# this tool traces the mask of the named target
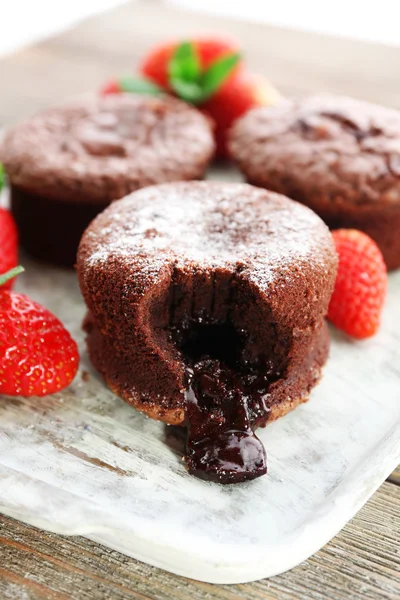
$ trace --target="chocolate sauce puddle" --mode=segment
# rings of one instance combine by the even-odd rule
[[[199,478],[224,484],[235,483],[260,477],[267,472],[267,460],[265,448],[254,432],[254,425],[261,416],[265,417],[269,409],[265,405],[263,400],[271,382],[271,369],[261,369],[247,364],[243,361],[241,349],[236,332],[231,328],[223,326],[208,326],[197,328],[175,329],[175,338],[183,353],[186,364],[187,385],[185,413],[187,430],[186,454],[185,459],[189,472]]]
[[[255,434],[251,426],[251,418],[249,408],[249,398],[242,383],[232,370],[215,359],[205,358],[194,363],[188,370],[190,386],[186,394],[186,421],[188,430],[187,439],[186,461],[189,472],[200,478],[221,483],[235,483],[256,478],[267,472],[266,453],[262,443]]]

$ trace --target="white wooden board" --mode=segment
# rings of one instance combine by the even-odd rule
[[[46,267],[24,260],[27,270],[18,283],[18,288],[46,305],[60,317],[80,343],[82,362],[79,375],[68,390],[43,399],[11,399],[0,396],[0,511],[35,526],[65,534],[80,534],[141,560],[184,576],[215,583],[239,583],[267,577],[292,568],[320,548],[351,518],[400,461],[400,271],[390,276],[389,292],[382,330],[375,338],[364,342],[356,342],[333,330],[331,355],[321,383],[314,391],[310,401],[282,419],[257,432],[267,448],[269,474],[257,480],[234,486],[222,486],[197,480],[186,473],[182,460],[183,442],[173,429],[145,418],[112,394],[89,366],[80,329],[84,309],[74,273]]]

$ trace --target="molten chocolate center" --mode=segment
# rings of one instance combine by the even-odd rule
[[[173,336],[183,355],[186,365],[187,385],[185,414],[186,418],[187,434],[186,462],[190,473],[204,479],[222,483],[234,483],[259,477],[267,472],[266,453],[263,445],[253,431],[254,424],[269,411],[263,400],[270,384],[278,375],[272,372],[272,366],[248,364],[244,358],[240,336],[231,325],[209,325],[193,324],[173,329]]]

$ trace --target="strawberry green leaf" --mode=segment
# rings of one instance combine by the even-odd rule
[[[142,78],[138,78],[127,76],[119,79],[118,81],[121,91],[129,93],[156,95],[162,94],[163,92],[162,88],[157,85],[149,80]]]
[[[200,83],[202,91],[202,97],[201,101],[204,101],[208,99],[220,88],[223,83],[229,76],[241,58],[239,53],[233,53],[222,57],[213,62],[207,70],[202,75]]]
[[[4,172],[2,164],[0,162],[0,191],[2,190],[4,183]]]
[[[1,286],[8,281],[12,279],[26,270],[21,266],[18,266],[1,275],[0,276],[0,286]]]
[[[213,96],[230,74],[241,59],[240,54],[236,53],[228,54],[214,61],[209,68],[202,72],[200,63],[195,48],[191,43],[186,42],[177,48],[168,66],[169,76],[169,82],[171,87],[178,96],[187,102],[194,104],[200,104]]]
[[[171,79],[170,82],[171,87],[173,88],[178,97],[189,103],[193,104],[197,104],[201,102],[203,97],[201,86],[196,82],[187,82],[183,80],[177,79]]]
[[[189,82],[195,82],[201,77],[201,64],[196,50],[194,46],[191,42],[185,42],[178,46],[168,64],[168,73],[171,86],[174,87],[174,82],[178,81]]]

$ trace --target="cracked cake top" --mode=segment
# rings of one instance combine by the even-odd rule
[[[140,95],[122,94],[103,97],[89,95],[75,99],[68,104],[45,110],[9,131],[0,150],[0,156],[9,177],[11,184],[45,196],[76,202],[82,200],[87,202],[110,201],[122,197],[134,190],[148,185],[170,181],[195,179],[201,177],[214,151],[212,128],[208,119],[197,110],[185,103],[168,96],[159,97]]]
[[[236,123],[231,133],[230,152],[251,183],[281,192],[311,205],[313,201],[359,204],[373,204],[377,202],[400,204],[400,111],[345,97],[330,95],[317,95],[302,99],[286,101],[275,107],[260,107],[251,111]]]

